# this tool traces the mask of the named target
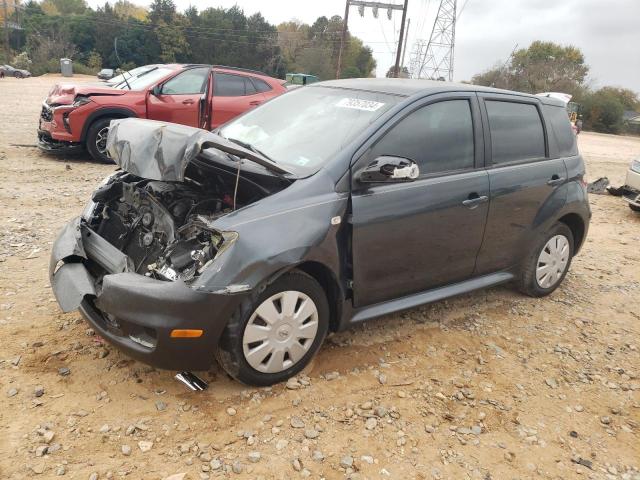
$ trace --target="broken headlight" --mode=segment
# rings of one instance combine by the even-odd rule
[[[203,229],[201,225],[186,225],[181,232],[181,238],[170,245],[158,261],[147,266],[150,273],[171,281],[181,280],[188,282],[199,275],[218,258],[237,240],[238,236],[237,232],[220,232],[213,230]]]
[[[74,100],[72,106],[76,108],[91,102],[91,100],[89,97],[82,95],[77,95]]]
[[[88,221],[93,215],[97,204],[92,198],[85,206],[81,214],[81,218]],[[109,183],[114,176],[118,174],[118,171],[105,177],[100,183],[96,189],[97,191],[101,187]]]

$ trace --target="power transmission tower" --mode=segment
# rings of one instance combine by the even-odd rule
[[[411,76],[415,78],[427,78],[437,80],[453,80],[455,35],[456,15],[456,0],[441,0],[429,41],[426,45],[424,41],[417,41],[412,54],[411,71]]]
[[[404,5],[400,5],[392,3],[384,3],[375,1],[357,0],[346,0],[345,11],[343,22],[343,28],[338,56],[336,78],[340,78],[342,62],[342,56],[348,28],[348,22],[349,10],[351,6],[357,6],[361,16],[364,16],[364,11],[366,7],[371,7],[375,19],[378,18],[378,9],[386,9],[388,19],[392,18],[393,10],[403,10],[402,18],[395,64],[394,71],[397,78],[400,68],[399,66],[402,48],[407,9],[408,7],[408,0],[404,0]]]

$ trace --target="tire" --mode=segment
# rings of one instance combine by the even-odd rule
[[[629,208],[633,211],[636,212],[640,212],[640,207],[637,206],[632,204],[629,204]]]
[[[542,297],[550,294],[562,283],[570,267],[574,251],[574,240],[572,232],[568,226],[562,223],[557,223],[538,238],[527,257],[523,263],[518,281],[518,287],[521,292],[532,297]],[[543,250],[547,252],[545,256],[549,263],[549,268],[543,270],[546,261],[542,258]],[[555,250],[557,246],[562,247],[557,255]],[[545,277],[544,272],[549,272]],[[538,273],[538,267],[542,268]]]
[[[94,160],[103,163],[115,163],[101,147],[102,146],[106,146],[106,135],[108,132],[108,128],[112,118],[100,118],[91,124],[87,132],[85,143],[86,149]]]
[[[14,77],[17,78],[23,78],[23,76],[21,72],[14,72]]]
[[[242,303],[229,321],[222,335],[216,354],[219,363],[230,376],[245,384],[255,386],[268,386],[284,381],[298,373],[304,368],[318,351],[328,332],[329,320],[329,307],[325,291],[314,278],[302,272],[294,270],[281,276],[261,292],[256,293]],[[295,319],[281,315],[288,305],[294,305],[292,312],[304,315],[295,323]],[[276,319],[273,323],[267,323],[268,314],[277,314]],[[295,293],[298,297],[292,302]],[[299,335],[309,336],[304,338]]]

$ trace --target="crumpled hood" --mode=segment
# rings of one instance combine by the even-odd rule
[[[200,154],[203,149],[212,148],[253,161],[273,171],[281,174],[289,172],[259,155],[209,131],[197,128],[165,122],[134,118],[112,120],[107,140],[107,149],[112,159],[125,171],[146,179],[162,181],[183,181],[187,165]]]
[[[128,91],[105,87],[88,85],[66,84],[56,84],[49,92],[46,101],[47,104],[52,105],[71,105],[77,95],[83,95],[87,96],[96,95],[118,96],[123,95]]]

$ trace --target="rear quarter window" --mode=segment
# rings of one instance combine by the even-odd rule
[[[572,129],[566,109],[559,106],[547,105],[543,105],[543,111],[548,129],[555,140],[558,150],[557,157],[565,157],[577,155],[577,150],[576,137]]]
[[[507,101],[487,100],[485,102],[490,128],[492,159],[493,164],[499,164],[546,158],[544,133],[541,119],[536,105],[532,104]]]

